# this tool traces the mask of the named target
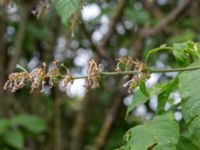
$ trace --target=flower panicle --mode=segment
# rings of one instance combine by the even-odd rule
[[[63,80],[63,86],[66,91],[68,91],[73,83],[74,81],[74,79],[70,71],[68,70],[67,69],[67,74],[65,76]]]
[[[99,86],[99,81],[101,76],[102,68],[101,70],[101,65],[99,65],[94,61],[96,60],[92,59],[89,61],[87,72],[88,75],[87,75],[85,87],[88,89],[94,89],[99,87],[100,85]]]
[[[25,86],[26,82],[30,81],[30,76],[28,72],[18,72],[10,74],[7,81],[4,86],[4,90],[10,89],[13,93],[14,92],[19,89],[21,89]]]
[[[45,63],[43,63],[42,67],[39,67],[34,69],[30,72],[29,72],[24,68],[22,66],[18,65],[15,67],[21,70],[21,72],[15,72],[10,74],[7,81],[4,86],[4,90],[8,90],[7,89],[11,90],[11,92],[15,92],[20,89],[21,89],[26,86],[24,85],[30,84],[31,90],[30,88],[30,93],[31,93],[39,89],[42,93],[44,91],[44,87],[47,85],[51,89],[54,85],[62,76],[60,72],[60,64],[58,61],[54,61],[53,66],[54,67],[49,67],[47,72],[47,64]],[[69,80],[67,76],[67,80],[65,78],[65,85],[66,87],[69,82],[72,83],[71,81],[73,77],[71,75]],[[67,81],[68,79],[69,81]]]
[[[26,86],[24,85],[30,84],[31,89],[30,92],[31,93],[39,89],[42,93],[47,85],[50,89],[51,88],[56,84],[54,83],[60,82],[62,86],[63,86],[65,90],[68,90],[74,82],[75,79],[81,79],[78,77],[73,77],[71,73],[65,65],[60,63],[59,61],[54,61],[52,66],[47,68],[47,64],[43,63],[42,67],[40,67],[36,68],[29,72],[24,68],[19,65],[15,66],[22,71],[20,72],[15,72],[9,75],[8,79],[4,86],[4,90],[10,89],[13,93],[14,92],[22,88]],[[132,78],[126,82],[123,86],[128,88],[129,92],[130,92],[136,88],[140,83],[142,81],[150,77],[149,73],[144,69],[146,69],[146,65],[145,64],[141,62],[136,60],[136,61],[132,60],[132,58],[128,56],[124,56],[126,57],[119,58],[117,66],[116,71],[111,73],[110,75],[120,74],[120,72],[132,71],[133,73]],[[86,78],[85,87],[88,89],[86,90],[98,88],[100,85],[99,81],[104,72],[102,72],[101,63],[99,66],[94,59],[91,59],[88,64],[87,74],[88,75],[81,78]],[[62,75],[63,68],[65,71],[65,75]],[[127,74],[128,78],[131,76]]]
[[[42,68],[35,68],[34,70],[29,73],[29,74],[31,78],[31,89],[30,93],[31,93],[36,90],[39,89],[41,89],[41,93],[43,90],[43,88],[45,84],[46,73],[44,69]]]
[[[145,81],[144,80],[149,78],[150,77],[149,73],[143,71],[146,69],[146,65],[143,63],[137,60],[135,61],[133,61],[134,67],[133,72],[135,72],[135,73],[132,78],[123,85],[124,87],[128,87],[128,91],[129,93],[135,89],[140,83],[141,81]]]
[[[118,72],[131,70],[133,67],[134,63],[133,59],[129,56],[124,56],[117,59],[117,66],[115,70]]]
[[[37,5],[35,10],[32,10],[32,14],[35,15],[38,20],[42,18],[40,17],[42,17],[49,12],[51,6],[50,5],[48,2],[44,2],[40,1],[41,2]]]

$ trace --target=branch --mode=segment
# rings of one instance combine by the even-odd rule
[[[141,0],[141,2],[144,7],[149,13],[152,17],[159,18],[160,18],[164,15],[163,14],[157,6],[155,2],[156,1],[153,1]]]
[[[21,9],[20,11],[21,15],[21,19],[19,20],[21,20],[19,24],[19,30],[16,37],[15,46],[15,52],[10,62],[8,70],[9,73],[14,71],[15,67],[16,64],[20,56],[22,50],[22,46],[24,38],[25,31],[26,27],[27,17],[28,19],[27,9],[24,9],[23,7],[19,8]]]
[[[97,46],[98,50],[101,55],[110,59],[111,60],[111,55],[107,52],[106,48],[109,43],[110,40],[115,30],[115,27],[116,25],[120,20],[123,15],[124,10],[127,2],[127,0],[119,0],[118,3],[114,9],[112,17],[110,20],[110,23],[108,27],[108,31],[104,36],[104,37]],[[113,64],[113,61],[112,61],[109,62]]]
[[[0,35],[0,98],[1,96],[0,101],[0,110],[1,108],[2,112],[6,112],[4,111],[8,109],[5,108],[5,103],[8,101],[5,101],[4,96],[3,86],[5,82],[6,78],[6,72],[7,74],[6,65],[7,61],[6,57],[7,55],[6,51],[7,47],[7,42],[8,42],[3,35],[5,35],[6,29],[7,28],[6,24],[8,24],[7,19],[6,11],[5,9],[1,9],[0,12],[0,21],[1,19],[0,33],[1,37]]]
[[[142,71],[144,72],[151,73],[161,73],[174,72],[178,72],[189,71],[196,70],[200,69],[200,66],[194,66],[192,67],[177,68],[167,69],[162,69],[146,68]],[[101,72],[101,75],[104,76],[111,76],[126,75],[134,75],[138,73],[134,71],[123,71],[121,72]],[[79,79],[83,79],[88,77],[86,76],[76,76],[78,77],[73,77],[74,80]],[[60,76],[63,77],[65,76]]]
[[[52,89],[54,102],[53,104],[54,104],[53,112],[54,110],[53,115],[53,125],[54,123],[53,132],[53,144],[54,150],[61,150],[62,148],[62,138],[61,127],[62,123],[61,112],[61,101],[59,93],[59,90],[56,88],[54,88]]]
[[[101,46],[104,47],[108,44],[114,32],[116,24],[120,21],[121,18],[127,2],[127,0],[118,0],[118,3],[114,9],[112,17],[110,21],[109,28],[108,26],[108,31],[100,43]]]
[[[94,43],[92,39],[92,35],[93,31],[88,31],[88,30],[84,22],[82,21],[83,22],[82,25],[82,29],[85,34],[86,38],[90,41],[92,45],[91,46],[92,50],[94,50],[100,57],[105,59],[110,60],[110,56],[108,55],[107,51],[105,51],[100,48],[95,44],[97,43]]]
[[[190,5],[191,1],[189,0],[183,0],[180,4],[173,9],[169,14],[158,22],[154,27],[150,28],[144,27],[137,32],[133,34],[130,38],[130,43],[133,43],[133,46],[135,50],[134,57],[135,60],[136,58],[140,60],[142,56],[143,49],[144,43],[145,38],[149,36],[152,36],[163,30],[166,30],[169,24],[172,22]]]
[[[145,37],[148,36],[154,35],[155,34],[159,32],[169,24],[175,20],[179,15],[181,15],[182,12],[191,4],[191,0],[185,0],[183,1],[168,14],[170,15],[168,15],[158,22],[157,25],[152,28],[148,29],[144,29],[143,33]]]
[[[72,129],[70,145],[69,144],[69,149],[72,150],[81,150],[82,148],[83,141],[85,129],[86,129],[87,117],[88,111],[90,107],[91,99],[90,94],[89,96],[88,92],[82,100],[80,105],[80,109],[75,120],[73,129]]]
[[[93,149],[94,150],[98,150],[102,149],[105,144],[107,138],[110,132],[110,130],[116,118],[120,105],[122,101],[121,101],[125,95],[126,94],[123,94],[120,90],[119,92],[115,92],[118,93],[113,100],[112,105],[111,103],[111,107],[107,113],[104,120],[99,133],[95,141],[95,143]]]

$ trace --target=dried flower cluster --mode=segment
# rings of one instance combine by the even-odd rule
[[[117,64],[116,71],[118,71],[118,72],[131,70],[133,67],[134,63],[133,59],[129,56],[123,56],[125,57],[121,57],[117,59],[118,63]]]
[[[63,85],[65,89],[66,90],[70,89],[70,88],[72,85],[74,81],[73,77],[70,71],[68,69],[67,71],[68,73],[67,74],[64,78],[63,83]]]
[[[47,13],[50,9],[50,4],[48,2],[44,2],[40,1],[40,2],[36,7],[36,9],[32,11],[32,14],[34,14],[38,20],[39,19],[44,15],[47,14]]]
[[[130,92],[136,88],[140,83],[142,81],[148,78],[149,78],[149,74],[144,72],[144,70],[146,67],[147,66],[143,63],[137,60],[135,61],[129,56],[123,56],[125,57],[118,58],[117,61],[118,61],[116,70],[117,72],[128,71],[133,71],[134,73],[132,79],[128,81],[122,86],[127,87],[128,87],[129,90],[128,91]]]
[[[87,72],[88,75],[87,76],[86,82],[85,86],[90,89],[94,89],[98,87],[99,87],[99,80],[101,76],[101,71],[102,73],[101,67],[99,64],[98,66],[94,59],[93,59],[89,61],[89,64]]]
[[[4,86],[4,90],[9,89],[13,92],[17,91],[17,90],[22,88],[27,84],[31,84],[31,88],[30,92],[32,93],[34,91],[39,89],[42,93],[44,90],[45,85],[46,85],[50,88],[51,88],[55,85],[53,84],[58,81],[62,76],[59,69],[60,65],[57,61],[54,61],[54,66],[48,69],[48,72],[46,63],[43,63],[43,65],[41,68],[37,68],[33,69],[30,73],[22,67],[18,65],[17,64],[17,68],[19,68],[23,71],[21,72],[16,72],[9,75],[8,80],[5,84]],[[73,79],[70,75],[65,75],[67,76],[64,79],[64,87],[65,89],[68,85],[70,83],[74,80]],[[70,79],[69,77],[70,76]]]
[[[136,60],[137,61],[133,61],[134,66],[134,70],[135,74],[133,75],[132,79],[128,81],[122,86],[127,87],[130,89],[128,91],[130,92],[136,88],[140,83],[142,81],[150,77],[151,76],[147,73],[146,73],[142,71],[146,68],[145,64]]]
[[[45,78],[46,80],[46,75],[45,68],[46,70],[46,65],[44,62],[43,67],[44,68],[35,68],[35,69],[31,71],[29,75],[31,80],[30,79],[31,85],[31,91],[30,91],[31,93],[36,90],[39,89],[41,89],[41,93],[43,91],[45,83],[46,83]]]
[[[47,75],[49,79],[48,84],[49,82],[49,86],[51,89],[54,85],[54,82],[60,74],[60,69],[59,71],[60,63],[61,62],[55,61],[53,62],[54,66],[50,68],[49,69],[47,73]]]
[[[4,90],[9,89],[13,92],[14,92],[19,89],[23,88],[28,81],[30,81],[30,77],[29,73],[24,71],[25,72],[14,73],[10,74],[8,78],[8,80],[5,84],[4,86]]]
[[[69,89],[73,83],[74,79],[86,78],[85,88],[90,89],[94,89],[100,86],[99,83],[101,76],[104,72],[102,72],[101,66],[96,63],[94,59],[91,59],[89,62],[87,72],[87,76],[79,77],[73,77],[71,73],[64,65],[57,61],[54,61],[53,66],[47,69],[47,67],[46,63],[43,63],[42,67],[33,69],[30,73],[25,69],[22,67],[18,65],[17,68],[19,68],[23,71],[19,72],[16,72],[9,75],[8,80],[4,86],[4,90],[9,89],[13,92],[24,87],[25,85],[30,84],[31,88],[30,92],[32,92],[39,89],[42,93],[44,91],[44,87],[47,86],[50,88],[52,88],[56,82],[61,81],[62,84],[65,90]],[[140,84],[140,82],[148,78],[149,74],[143,71],[147,67],[142,63],[138,61],[134,61],[129,57],[123,57],[118,59],[118,63],[117,65],[116,72],[111,73],[111,75],[120,74],[120,72],[132,71],[133,72],[133,76],[131,80],[127,81],[123,86],[128,87],[129,91],[131,91]],[[65,75],[61,75],[61,70],[62,66],[66,71]]]

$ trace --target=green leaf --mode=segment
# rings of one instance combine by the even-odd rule
[[[186,30],[186,31],[180,34],[176,35],[176,34],[172,36],[171,35],[167,41],[169,41],[167,43],[171,44],[177,42],[175,43],[179,43],[187,41],[195,38],[195,32],[190,30]]]
[[[55,6],[56,10],[58,14],[61,18],[64,25],[67,25],[69,19],[80,7],[80,0],[53,0],[53,2]]]
[[[179,141],[179,143],[177,145],[177,150],[199,150],[198,147],[195,146],[190,139],[185,137],[186,136],[180,136]]]
[[[47,39],[50,35],[50,33],[48,29],[48,28],[41,27],[37,25],[32,22],[31,23],[27,23],[27,33],[25,33],[29,36],[32,36],[37,39],[42,41],[47,40]]]
[[[142,90],[140,89],[134,93],[134,96],[131,104],[129,105],[126,113],[126,115],[125,119],[131,111],[137,106],[140,104],[142,104],[148,101],[149,97],[148,97],[142,93],[144,92],[140,91]]]
[[[23,127],[29,131],[33,133],[38,134],[46,130],[47,128],[44,121],[43,120],[43,119],[37,116],[23,115],[18,115],[20,116],[15,116],[15,117],[11,119],[12,124],[14,125],[18,125]]]
[[[181,105],[184,119],[188,127],[188,129],[190,133],[194,139],[193,143],[198,143],[199,149],[200,147],[200,104],[200,69],[196,70],[185,72],[182,73],[179,78],[179,87],[181,98],[182,98]],[[200,60],[196,60],[191,66],[195,66],[200,65]]]
[[[166,86],[167,83],[158,83],[154,85],[149,89],[149,92],[150,96],[158,95],[161,90],[164,86]]]
[[[189,56],[185,51],[186,49],[190,49],[191,48],[187,42],[183,43],[174,43],[173,45],[174,51],[173,49],[173,54],[175,57],[177,61],[180,65],[188,65],[190,63],[190,59]]]
[[[174,43],[173,45],[173,49],[174,47],[173,53],[177,61],[180,65],[189,65],[191,61],[194,61],[200,58],[200,43],[195,43],[191,41],[186,41],[188,42],[180,43]]]
[[[171,81],[163,87],[162,87],[161,91],[158,96],[158,105],[156,114],[159,115],[163,113],[165,108],[166,103],[171,92],[177,87],[178,83],[178,76],[176,76],[176,78]]]
[[[172,112],[171,112],[155,117],[154,119],[142,125],[139,125],[135,127],[130,129],[125,135],[125,145],[122,147],[126,150],[147,150],[148,148],[152,148],[155,150],[175,150],[176,148],[176,144],[178,143],[179,135],[179,127],[176,121]]]
[[[127,7],[129,8],[125,9],[125,16],[129,19],[133,21],[134,23],[139,24],[147,23],[149,24],[152,20],[150,18],[149,13],[144,10],[140,9],[142,10],[136,10],[131,8],[133,7]]]
[[[3,134],[10,126],[10,121],[5,119],[1,119],[0,122],[0,134]]]
[[[10,130],[6,132],[3,136],[3,137],[5,141],[8,145],[13,147],[14,148],[21,150],[23,149],[24,143],[24,137],[22,133],[18,130]]]
[[[145,59],[145,63],[147,63],[149,56],[160,51],[167,50],[171,51],[172,50],[174,49],[172,47],[168,47],[166,46],[168,45],[164,44],[159,47],[151,50],[146,54]]]
[[[146,97],[150,97],[150,96],[147,90],[146,86],[145,81],[141,81],[140,85],[139,86],[141,91]]]

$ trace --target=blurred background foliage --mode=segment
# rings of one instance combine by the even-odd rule
[[[26,0],[17,0],[12,2],[9,6],[0,5],[0,97],[0,149],[5,150],[20,150],[24,149],[31,150],[98,150],[102,149],[109,150],[119,147],[123,142],[123,135],[130,127],[144,122],[152,118],[156,107],[156,97],[154,96],[149,102],[139,106],[125,119],[126,108],[131,103],[133,96],[122,86],[126,79],[118,77],[112,78],[104,78],[101,82],[101,87],[87,93],[83,85],[85,80],[77,80],[69,91],[65,91],[60,85],[51,89],[46,88],[44,93],[36,92],[32,94],[29,93],[29,88],[12,93],[3,90],[3,86],[6,81],[9,74],[15,71],[16,63],[30,70],[39,66],[44,62],[51,66],[54,60],[58,60],[62,62],[76,75],[85,75],[89,59],[94,58],[103,65],[105,70],[114,70],[116,66],[115,60],[119,57],[128,55],[135,59],[143,61],[146,53],[151,49],[166,43],[170,45],[177,42],[184,42],[188,40],[200,41],[200,0],[194,0],[97,0],[88,0],[78,12],[71,19],[67,25],[63,25],[61,19],[57,14],[53,5],[38,18],[32,12],[38,8],[40,1]],[[152,55],[149,60],[148,65],[157,68],[164,68],[177,67],[178,65],[172,55],[167,52],[163,52]],[[174,77],[175,73],[165,73],[161,74],[152,74],[151,78],[146,82],[149,88],[159,81],[161,81],[160,86],[155,87],[155,91],[161,87],[168,80]],[[175,91],[171,96],[171,101],[177,100],[179,96]],[[177,120],[182,121],[181,112],[176,112]]]

